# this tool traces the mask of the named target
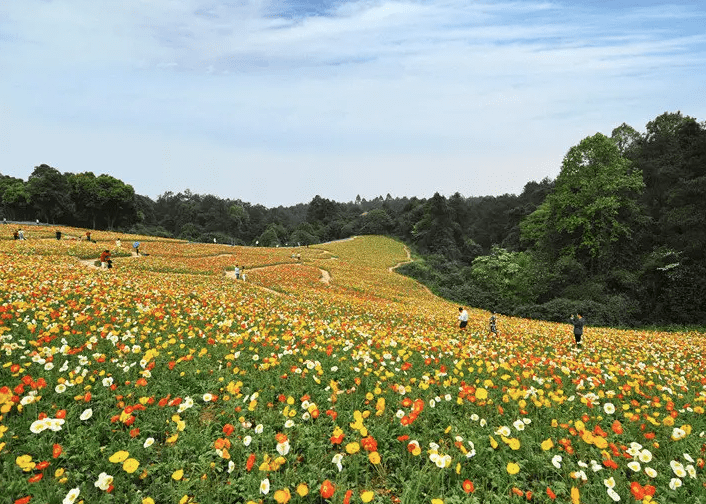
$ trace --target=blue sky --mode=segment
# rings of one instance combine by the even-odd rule
[[[472,196],[520,192],[527,181],[557,176],[565,152],[583,138],[600,131],[606,134],[625,121],[639,130],[660,113],[678,110],[703,122],[706,117],[706,3],[699,0],[670,3],[653,0],[536,1],[532,0],[329,1],[65,0],[24,0],[0,2],[0,173],[26,179],[35,166],[45,162],[64,172],[109,173],[133,185],[137,193],[155,197],[165,192],[186,190],[273,206],[308,202],[315,194],[342,202],[381,195],[430,197],[434,192]]]

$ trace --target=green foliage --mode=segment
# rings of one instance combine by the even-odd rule
[[[98,229],[115,228],[146,234],[208,242],[269,245],[312,244],[364,234],[389,234],[407,243],[420,256],[417,262],[398,269],[426,284],[436,294],[467,305],[513,313],[532,313],[541,318],[564,317],[564,309],[573,303],[595,302],[594,317],[606,324],[675,323],[706,323],[706,170],[706,124],[679,113],[664,113],[648,123],[644,134],[624,123],[612,130],[610,138],[599,133],[588,137],[567,151],[557,180],[528,181],[520,195],[465,197],[458,192],[447,198],[437,193],[431,198],[356,197],[354,201],[340,204],[317,195],[309,203],[275,208],[186,191],[165,193],[155,201],[135,193],[132,187],[108,175],[61,173],[47,165],[37,166],[28,181],[0,175],[0,213],[9,220],[41,220]]]
[[[542,210],[548,232],[558,233],[561,237],[559,241],[563,246],[561,253],[590,261],[592,266],[597,259],[602,264],[609,262],[612,243],[631,235],[631,230],[627,222],[629,216],[637,211],[637,198],[644,185],[640,172],[632,169],[631,162],[622,156],[614,141],[599,133],[582,141],[576,146],[571,148],[565,157],[553,191],[546,199],[547,207]],[[528,230],[533,238],[537,234],[541,217],[535,216]]]
[[[0,203],[2,203],[2,213],[3,217],[13,220],[21,220],[25,217],[30,200],[30,196],[23,181],[12,177],[4,176],[0,176]]]
[[[536,269],[531,254],[524,252],[510,252],[498,246],[493,246],[490,255],[477,257],[472,263],[471,278],[475,285],[484,291],[493,292],[497,305],[508,306],[531,303],[536,299],[536,283],[541,272]]]
[[[36,167],[29,177],[26,187],[27,192],[39,218],[46,222],[56,223],[58,218],[71,214],[72,210],[71,200],[69,196],[69,185],[66,177],[57,170],[45,164]]]

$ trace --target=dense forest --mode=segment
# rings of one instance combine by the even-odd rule
[[[398,270],[421,281],[438,294],[461,304],[489,309],[505,314],[565,322],[570,313],[582,312],[593,325],[629,326],[653,324],[706,324],[706,123],[678,113],[664,113],[647,124],[643,133],[624,123],[607,136],[598,133],[569,148],[556,180],[528,181],[520,195],[465,197],[457,193],[448,198],[438,194],[428,199],[382,196],[369,201],[359,197],[344,204],[316,196],[309,203],[275,208],[186,191],[165,193],[155,200],[136,194],[133,187],[109,175],[62,173],[48,165],[37,166],[27,180],[0,175],[0,216],[13,221],[32,220],[100,229],[113,229],[198,241],[267,246],[305,245],[363,234],[382,234],[396,237],[410,246],[417,260]]]

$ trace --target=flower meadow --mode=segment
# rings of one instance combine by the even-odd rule
[[[499,317],[499,337],[487,333],[488,312],[472,309],[466,332],[457,329],[458,308],[390,269],[409,258],[403,245],[388,238],[369,236],[303,248],[248,248],[93,232],[94,243],[78,240],[85,229],[31,227],[26,241],[0,240],[0,503],[323,503],[604,503],[617,502],[706,503],[705,451],[706,447],[706,340],[702,334],[627,331],[587,326],[583,351],[574,350],[570,325]],[[114,269],[104,271],[90,264],[106,247],[113,252]],[[236,281],[223,273],[237,265],[246,266],[247,281]],[[147,255],[133,256],[130,246],[135,239]],[[66,238],[53,240],[57,228]]]

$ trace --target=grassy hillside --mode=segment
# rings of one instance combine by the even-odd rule
[[[633,502],[703,502],[706,491],[704,470],[706,379],[706,339],[701,334],[622,331],[588,327],[582,352],[574,351],[571,325],[500,317],[498,337],[487,335],[488,312],[469,308],[470,322],[465,334],[457,329],[458,307],[435,297],[419,284],[394,272],[393,267],[409,258],[402,244],[382,237],[366,237],[297,249],[235,247],[93,232],[96,243],[77,240],[86,230],[61,228],[65,239],[54,240],[55,228],[32,227],[26,241],[0,240],[0,503],[29,502],[207,503],[212,502],[479,502]],[[114,269],[102,271],[92,265],[104,248],[113,251]],[[229,270],[245,265],[246,281],[236,281]],[[144,255],[131,254],[135,239]]]

